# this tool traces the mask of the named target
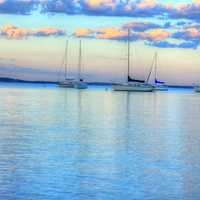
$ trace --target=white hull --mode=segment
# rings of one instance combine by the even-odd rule
[[[126,84],[117,84],[112,86],[113,90],[116,91],[126,91],[141,92],[152,92],[154,89],[152,85],[148,84],[133,83],[130,83]]]
[[[200,86],[195,86],[194,89],[194,91],[199,93],[200,91]]]
[[[168,87],[165,85],[155,85],[154,88],[155,91],[168,91]]]
[[[74,88],[79,89],[87,89],[88,87],[87,83],[80,81],[75,81],[73,84]]]
[[[58,85],[59,87],[68,88],[74,88],[74,80],[72,79],[68,79],[70,80],[66,80],[64,81],[59,83]]]

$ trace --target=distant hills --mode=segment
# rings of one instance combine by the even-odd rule
[[[7,77],[0,77],[0,82],[4,82],[19,83],[29,83],[44,84],[58,84],[58,82],[54,81],[37,81],[25,80],[13,78]],[[101,86],[102,85],[112,85],[112,83],[96,82],[92,82],[87,84],[97,85]]]
[[[48,81],[37,81],[23,80],[14,78],[4,77],[0,77],[0,82],[5,82],[20,83],[32,83],[45,84],[43,83],[48,84],[55,84],[58,82]]]
[[[0,82],[21,83],[28,83],[43,84],[58,84],[58,82],[54,81],[37,81],[25,80],[13,78],[7,77],[0,77]],[[100,82],[91,82],[87,84],[92,85],[97,85],[101,86],[106,85],[112,85],[112,83]],[[193,86],[186,86],[182,85],[184,86],[174,85],[168,85],[168,87],[175,88],[193,88]]]

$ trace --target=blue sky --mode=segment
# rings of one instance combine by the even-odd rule
[[[78,45],[80,38],[83,42],[83,73],[84,78],[90,81],[125,81],[126,77],[127,39],[127,28],[131,29],[131,57],[132,75],[139,78],[146,78],[155,52],[158,52],[159,58],[159,77],[171,84],[191,84],[200,82],[200,59],[199,55],[200,27],[200,1],[176,1],[164,0],[160,1],[152,0],[82,0],[78,1],[54,0],[49,1],[33,0],[26,1],[22,0],[2,0],[0,3],[0,28],[1,32],[0,37],[1,46],[0,63],[0,74],[3,76],[9,76],[26,79],[37,80],[56,80],[60,77],[59,73],[60,69],[64,70],[61,65],[64,52],[66,37],[69,41],[69,62],[70,76],[76,76],[77,72]]]

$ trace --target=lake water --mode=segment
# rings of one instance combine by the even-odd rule
[[[0,89],[0,200],[7,200],[200,200],[200,94],[196,94],[188,89],[173,89],[167,92],[141,93],[113,92],[108,86],[102,87],[92,87],[87,90],[62,89],[52,85],[16,84],[1,84]]]

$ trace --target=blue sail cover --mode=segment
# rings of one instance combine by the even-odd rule
[[[157,80],[158,79],[155,79],[155,83],[158,84],[165,84],[165,82]]]

